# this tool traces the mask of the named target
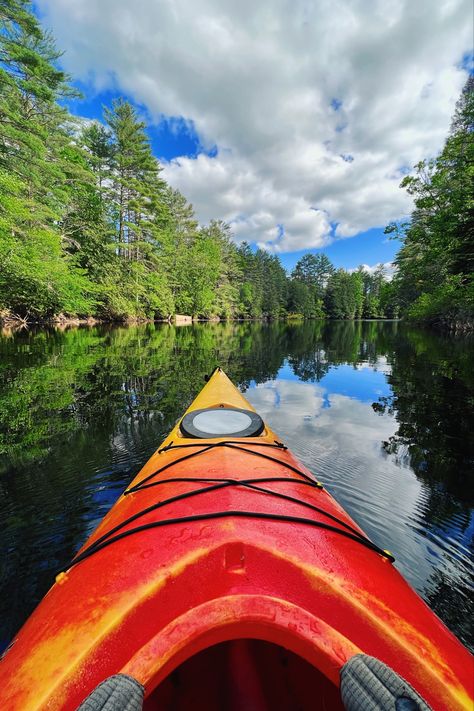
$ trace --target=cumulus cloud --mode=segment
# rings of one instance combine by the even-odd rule
[[[388,262],[384,263],[378,263],[372,266],[365,264],[360,265],[364,270],[370,274],[374,274],[378,268],[383,267],[385,277],[389,282],[393,277],[396,270],[396,265],[392,262]],[[346,270],[350,273],[356,272],[359,267]]]
[[[406,214],[410,209],[410,200],[398,187],[403,171],[422,158],[436,153],[444,143],[454,105],[467,75],[458,62],[471,45],[471,0],[419,0],[415,3],[408,0],[321,0],[317,3],[306,0],[266,0],[259,2],[223,0],[134,0],[39,0],[39,7],[62,47],[68,49],[63,60],[65,68],[100,91],[109,87],[125,93],[146,107],[153,121],[169,115],[193,121],[204,146],[218,145],[217,156],[200,155],[197,159],[183,157],[165,166],[165,177],[189,198],[203,222],[214,216],[231,222],[237,238],[255,241],[276,252],[323,246],[333,239],[348,237]]]
[[[310,384],[278,379],[252,389],[244,393],[250,402],[283,441],[291,444],[291,449],[310,469],[373,540],[384,548],[390,540],[390,549],[396,553],[397,565],[419,591],[425,590],[432,570],[427,542],[414,531],[410,521],[419,509],[423,495],[422,486],[409,467],[401,467],[394,458],[385,456],[380,441],[389,438],[398,429],[394,415],[377,415],[369,404],[347,396],[328,392],[322,384]],[[322,407],[325,397],[329,399],[330,407]],[[404,498],[398,495],[403,486]]]

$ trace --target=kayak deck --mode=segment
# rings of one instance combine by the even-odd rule
[[[209,709],[227,694],[234,704],[244,692],[240,679],[245,676],[256,709],[276,695],[283,703],[285,689],[303,685],[302,706],[308,686],[327,699],[327,708],[342,708],[339,691],[340,668],[360,651],[384,661],[412,684],[434,709],[472,708],[471,656],[414,592],[391,563],[393,556],[372,543],[308,470],[291,453],[266,425],[258,435],[244,438],[221,436],[200,439],[184,436],[179,422],[159,449],[145,465],[35,611],[0,664],[0,680],[10,709],[74,709],[98,683],[112,674],[128,674],[145,686],[145,708],[181,708],[191,692]],[[219,410],[253,410],[223,372],[218,368],[186,413],[212,409],[217,412],[212,425],[219,428]]]

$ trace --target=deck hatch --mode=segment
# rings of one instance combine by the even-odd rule
[[[180,426],[182,433],[187,437],[204,439],[224,437],[241,438],[259,436],[264,428],[263,420],[258,414],[250,410],[235,408],[221,408],[206,408],[193,411],[184,416]]]

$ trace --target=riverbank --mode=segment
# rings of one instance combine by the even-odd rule
[[[166,323],[177,326],[191,325],[195,323],[242,322],[255,322],[286,321],[292,323],[296,323],[304,321],[381,321],[388,322],[405,320],[408,324],[417,325],[443,333],[457,335],[468,335],[474,333],[474,318],[467,318],[463,319],[442,317],[434,319],[420,320],[398,318],[352,319],[336,319],[328,317],[306,317],[301,314],[290,313],[277,317],[269,315],[265,315],[254,317],[223,317],[215,315],[206,317],[183,314],[171,314],[167,318],[151,319],[129,316],[119,319],[103,318],[92,316],[82,317],[70,316],[63,314],[47,318],[22,317],[4,310],[0,312],[0,329],[14,331],[33,328],[55,328],[61,330],[77,327],[90,327],[98,325],[121,326],[130,326],[157,323]]]
[[[137,325],[147,323],[159,322],[164,323],[170,323],[174,320],[172,316],[166,319],[150,319],[133,317],[131,316],[120,319],[102,318],[93,316],[81,317],[62,314],[46,318],[22,317],[7,311],[4,311],[0,313],[0,327],[16,328],[45,327],[56,327],[93,326],[101,324],[118,325]]]
[[[302,315],[289,314],[283,317],[276,317],[269,315],[250,317],[239,316],[233,317],[223,317],[216,315],[207,317],[182,314],[172,314],[165,318],[149,318],[128,316],[121,318],[104,318],[92,316],[83,317],[69,316],[62,314],[46,318],[22,317],[7,311],[0,311],[0,327],[16,328],[45,327],[66,327],[93,326],[101,324],[108,325],[121,325],[130,326],[151,323],[167,323],[177,325],[186,325],[199,322],[208,323],[217,323],[222,321],[243,322],[255,322],[285,320],[308,320]],[[314,320],[325,320],[323,319],[310,319]]]
[[[461,319],[453,318],[455,319],[444,318],[440,318],[434,321],[431,321],[427,324],[440,331],[451,333],[454,335],[474,334],[474,317],[469,318]]]
[[[397,321],[401,319],[382,318],[378,319],[333,319],[326,317],[306,317],[300,314],[289,314],[277,317],[269,315],[250,317],[239,316],[231,317],[210,316],[206,317],[199,317],[181,314],[172,314],[168,318],[156,319],[129,317],[121,319],[100,318],[91,316],[83,317],[67,316],[63,314],[48,318],[23,318],[17,315],[5,312],[0,312],[0,328],[16,330],[34,328],[56,328],[60,329],[101,325],[118,326],[130,326],[156,323],[180,326],[191,325],[195,323],[217,323],[221,322],[250,323],[257,323],[283,321],[293,323],[299,323],[305,321]]]

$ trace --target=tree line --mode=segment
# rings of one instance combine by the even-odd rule
[[[104,110],[103,122],[87,122],[71,115],[65,107],[66,100],[77,95],[67,75],[58,68],[59,54],[52,35],[42,29],[28,0],[0,0],[0,318],[47,319],[61,314],[114,320],[167,318],[175,312],[205,318],[276,318],[293,314],[306,318],[374,318],[399,316],[429,317],[441,311],[467,313],[473,304],[472,197],[466,175],[472,168],[472,82],[463,94],[445,150],[436,161],[420,163],[415,176],[406,177],[402,184],[414,195],[416,208],[409,224],[387,227],[405,242],[397,258],[398,272],[393,282],[387,281],[381,266],[373,272],[336,270],[324,254],[305,254],[289,276],[276,255],[233,241],[230,226],[218,219],[200,226],[187,199],[163,180],[159,161],[154,157],[144,121],[130,103],[120,99]]]
[[[52,36],[41,28],[28,3],[23,0],[2,0],[0,11],[0,302],[3,313],[31,319],[52,317],[60,313],[81,316],[95,315],[105,319],[164,318],[175,312],[201,317],[245,318],[278,317],[291,313],[307,317],[333,316],[337,318],[384,315],[387,287],[381,274],[337,272],[324,255],[305,255],[289,277],[277,256],[234,243],[229,225],[217,219],[201,227],[186,199],[163,180],[159,161],[154,157],[144,123],[130,104],[120,98],[104,111],[103,123],[81,121],[69,114],[63,101],[76,95],[68,76],[58,68],[59,54]]]

